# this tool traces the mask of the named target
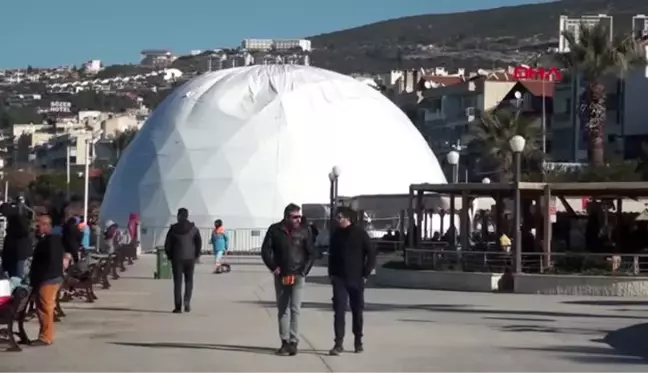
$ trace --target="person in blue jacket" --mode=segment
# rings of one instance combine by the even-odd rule
[[[219,219],[214,222],[214,228],[211,237],[211,243],[213,247],[213,252],[215,259],[216,265],[214,273],[219,273],[221,269],[222,260],[223,256],[228,249],[228,238],[223,225],[222,220]]]

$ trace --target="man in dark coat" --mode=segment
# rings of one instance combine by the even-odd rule
[[[182,313],[181,309],[184,301],[184,308],[185,312],[190,312],[191,308],[190,304],[192,296],[194,271],[196,262],[200,256],[202,248],[202,239],[199,231],[192,222],[188,221],[189,215],[189,211],[185,208],[179,208],[177,215],[178,222],[170,227],[165,240],[165,252],[167,257],[171,263],[173,276],[174,288],[174,308],[173,313]],[[185,283],[184,298],[182,292],[182,287],[183,277]]]
[[[56,298],[63,279],[63,266],[64,250],[60,235],[52,235],[52,226],[51,219],[47,216],[39,216],[37,225],[39,238],[35,249],[30,272],[30,284],[32,287],[36,302],[37,314],[40,325],[39,337],[37,341],[33,342],[34,345],[49,345],[53,343],[54,335],[54,317],[56,302]]]
[[[328,272],[333,289],[334,327],[335,337],[335,345],[330,351],[330,355],[336,356],[344,351],[343,344],[345,333],[345,316],[348,302],[350,304],[352,319],[352,328],[355,338],[355,353],[363,352],[363,324],[364,288],[367,279],[375,267],[376,259],[376,253],[369,237],[365,230],[351,221],[356,214],[353,210],[347,207],[339,207],[336,213],[336,220],[339,226],[332,234],[329,252],[329,259]]]
[[[289,355],[293,356],[298,353],[299,331],[299,315],[301,307],[303,289],[306,277],[312,267],[315,255],[310,233],[308,227],[301,224],[301,208],[294,204],[289,204],[284,210],[284,220],[271,225],[268,229],[262,245],[262,259],[274,277],[278,313],[279,331],[281,342],[281,346],[275,353],[282,356]]]
[[[78,225],[80,218],[74,215],[71,208],[67,207],[65,213],[65,220],[61,230],[63,243],[66,253],[69,253],[72,257],[74,262],[77,263],[80,259],[79,255],[83,236],[83,232],[79,229]]]
[[[6,233],[3,246],[2,257],[2,269],[7,272],[10,277],[16,277],[23,278],[25,275],[25,262],[32,254],[32,235],[29,218],[19,204],[4,204],[2,207],[2,214],[6,217],[7,221]]]

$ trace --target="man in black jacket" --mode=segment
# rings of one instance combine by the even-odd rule
[[[200,256],[202,247],[202,239],[199,231],[192,222],[188,221],[189,215],[187,208],[179,208],[177,215],[178,222],[170,227],[165,240],[165,253],[170,262],[171,262],[174,286],[174,308],[173,313],[182,313],[181,308],[184,300],[184,308],[185,312],[191,312],[190,302],[192,297],[193,285],[194,269],[196,262]],[[184,299],[182,295],[182,287],[183,277],[185,284]]]
[[[279,328],[279,332],[281,340],[281,347],[275,352],[279,355],[296,355],[298,351],[299,334],[298,330],[303,288],[306,276],[312,267],[315,255],[308,227],[301,226],[301,220],[300,207],[294,204],[289,204],[284,211],[284,219],[280,222],[271,225],[268,229],[262,245],[262,257],[265,264],[274,275]]]
[[[6,235],[4,240],[2,254],[2,269],[7,272],[10,277],[16,277],[23,278],[25,275],[25,260],[32,256],[32,236],[30,228],[30,221],[27,215],[21,208],[20,203],[16,204],[4,204],[2,207],[2,213],[7,219]]]
[[[375,267],[376,254],[370,239],[365,230],[351,221],[356,214],[353,210],[347,207],[339,207],[336,213],[336,220],[339,227],[333,232],[330,243],[328,272],[333,289],[334,327],[335,337],[335,345],[330,351],[330,355],[336,356],[344,351],[343,344],[345,333],[345,317],[348,301],[352,314],[352,328],[355,338],[355,353],[363,352],[363,319],[364,297],[364,286],[367,279]]]
[[[52,225],[49,216],[40,216],[38,219],[38,224],[37,228],[39,236],[38,242],[35,248],[30,271],[30,284],[32,287],[36,302],[37,314],[40,324],[39,339],[32,344],[39,345],[49,345],[53,343],[54,333],[54,313],[58,291],[63,279],[63,264],[64,250],[60,235],[51,235]]]
[[[62,236],[62,241],[64,246],[65,252],[70,254],[72,257],[75,264],[80,260],[80,252],[83,235],[83,232],[79,229],[78,225],[81,219],[75,215],[71,206],[69,206],[65,209],[65,213],[64,223],[61,230]]]

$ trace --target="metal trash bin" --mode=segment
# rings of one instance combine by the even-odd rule
[[[156,253],[156,271],[154,274],[154,279],[171,279],[172,277],[171,270],[171,266],[169,261],[166,256],[166,254],[163,248],[157,248]]]

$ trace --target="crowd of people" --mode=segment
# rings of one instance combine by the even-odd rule
[[[89,224],[71,208],[64,209],[57,223],[48,213],[35,217],[29,213],[22,202],[0,205],[0,212],[7,220],[0,273],[29,285],[32,289],[40,325],[39,337],[33,345],[51,345],[54,340],[54,312],[57,296],[66,270],[78,264],[87,249],[97,244]],[[293,356],[298,353],[299,335],[299,318],[306,279],[316,260],[315,237],[318,233],[303,217],[299,206],[291,204],[285,208],[283,219],[269,227],[261,248],[262,259],[274,278],[281,345],[276,354]],[[332,285],[334,317],[334,346],[330,351],[330,355],[338,355],[344,351],[343,343],[345,335],[345,312],[350,302],[354,340],[354,352],[363,352],[363,316],[365,284],[375,265],[376,254],[368,235],[360,224],[355,224],[356,212],[347,207],[339,207],[334,218],[338,225],[330,237],[328,274]],[[179,208],[176,221],[167,232],[164,249],[171,264],[174,287],[174,313],[190,312],[195,265],[200,257],[203,243],[199,230],[189,219],[189,211],[185,208]],[[230,247],[223,220],[215,220],[211,238],[215,262],[215,273],[223,266],[223,257]],[[116,223],[108,220],[103,236],[105,251],[111,252],[126,239]],[[128,236],[135,237],[138,218],[134,213],[129,220]],[[26,263],[30,257],[31,265],[27,272]]]
[[[119,227],[114,222],[108,221],[102,237],[98,237],[93,226],[97,226],[97,222],[87,221],[80,213],[78,206],[70,204],[60,210],[38,215],[24,203],[24,199],[18,198],[15,202],[0,204],[0,214],[5,217],[6,223],[5,233],[0,260],[0,278],[5,276],[18,286],[30,286],[40,326],[39,338],[31,345],[51,345],[54,339],[54,310],[58,293],[63,281],[65,271],[73,268],[78,269],[86,252],[93,247],[102,246],[108,252],[113,252],[118,245],[127,241],[120,232]],[[137,225],[139,221],[137,214],[132,214],[129,220],[128,240],[137,239]],[[31,265],[27,268],[27,263],[31,257]],[[103,240],[103,245],[97,244]]]

